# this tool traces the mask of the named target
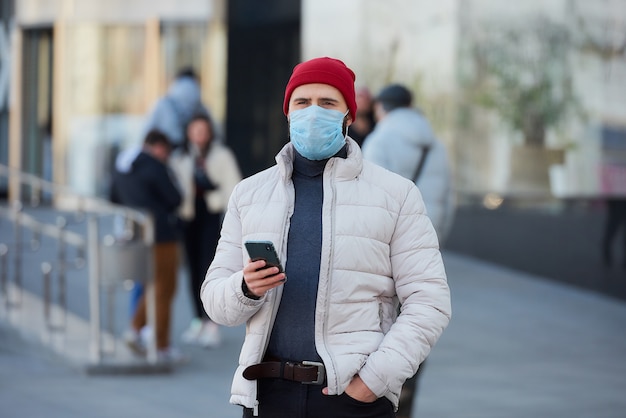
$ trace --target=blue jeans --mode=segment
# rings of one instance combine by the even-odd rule
[[[144,289],[143,284],[138,282],[134,282],[133,287],[131,290],[130,295],[129,305],[130,317],[132,318],[136,312],[139,301],[143,293]]]

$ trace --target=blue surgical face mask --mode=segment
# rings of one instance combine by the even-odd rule
[[[290,139],[297,152],[304,157],[310,160],[323,160],[331,157],[337,153],[344,145],[346,141],[343,131],[343,121],[348,112],[344,114],[335,110],[326,109],[316,105],[312,105],[302,109],[292,111],[289,115],[289,123]]]

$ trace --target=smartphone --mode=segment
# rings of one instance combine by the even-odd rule
[[[279,272],[283,272],[283,268],[281,264],[274,245],[271,241],[246,241],[245,246],[252,261],[256,261],[262,259],[266,261],[268,267],[279,267]]]

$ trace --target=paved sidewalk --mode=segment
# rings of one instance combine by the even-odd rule
[[[453,320],[426,363],[414,417],[427,418],[528,418],[622,418],[626,416],[626,303],[448,252],[445,257],[453,299]],[[243,327],[224,329],[224,344],[217,349],[184,348],[192,358],[190,363],[179,367],[171,374],[141,375],[89,376],[61,356],[54,355],[0,319],[0,404],[3,418],[41,417],[52,418],[84,417],[225,418],[242,416],[240,408],[228,404],[230,385],[244,331]],[[185,282],[180,280],[176,303],[174,334],[178,337],[189,319],[189,304]]]
[[[423,418],[515,418],[530,417],[553,418],[626,418],[626,303],[593,292],[571,287],[549,280],[448,253],[446,259],[452,293],[453,319],[426,363],[423,384],[418,400],[418,417]]]
[[[496,210],[490,210],[476,206],[462,206],[457,208],[453,227],[446,243],[447,249],[483,260],[540,276],[626,301],[626,269],[622,267],[625,244],[618,233],[613,244],[614,265],[610,268],[604,265],[601,249],[605,225],[606,213],[602,202],[584,200],[558,210],[519,208],[503,206]]]

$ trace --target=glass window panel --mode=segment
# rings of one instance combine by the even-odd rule
[[[161,75],[160,84],[161,91],[166,91],[170,82],[175,76],[179,69],[183,67],[192,67],[196,72],[202,81],[202,75],[207,70],[205,67],[205,56],[207,32],[207,26],[206,22],[187,22],[183,23],[179,22],[163,22],[161,26],[161,62],[163,70]]]
[[[63,107],[64,138],[62,139],[63,153],[66,157],[67,183],[80,193],[103,196],[108,194],[110,175],[117,150],[133,143],[139,143],[146,107],[145,80],[146,34],[145,25],[104,25],[77,23],[68,26],[64,44],[64,73],[61,85],[68,104]]]

